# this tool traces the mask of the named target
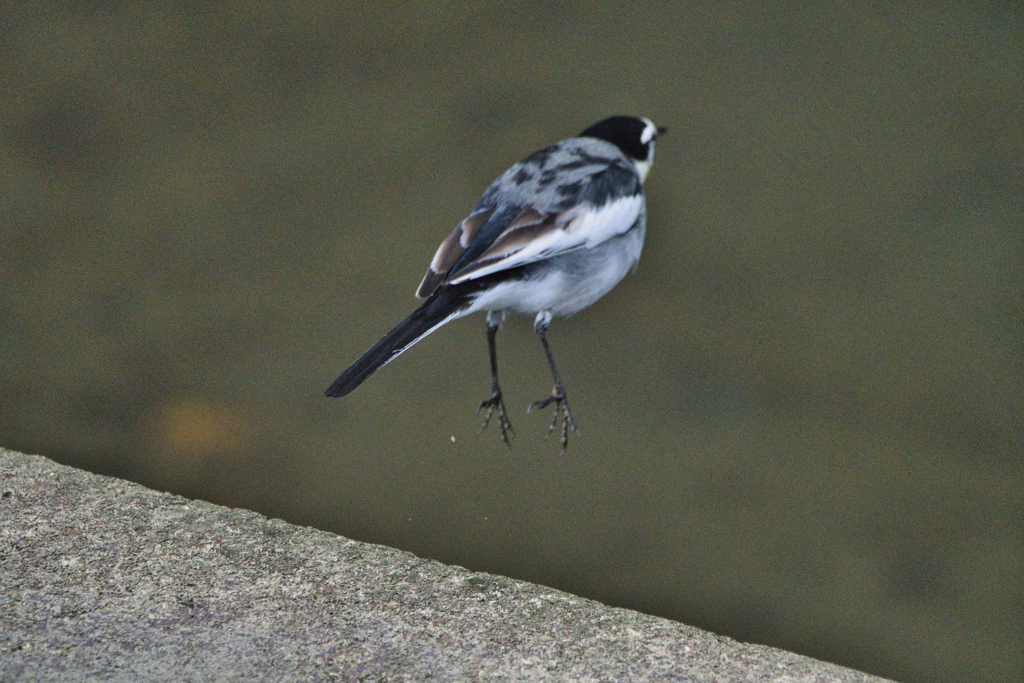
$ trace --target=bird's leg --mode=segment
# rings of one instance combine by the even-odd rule
[[[546,330],[552,318],[550,311],[541,311],[535,319],[535,331],[539,336],[544,348],[552,373],[555,384],[549,397],[532,403],[528,408],[527,413],[534,407],[542,409],[554,403],[553,418],[549,428],[548,435],[550,436],[556,424],[560,422],[561,455],[565,453],[568,441],[568,430],[580,433],[573,420],[563,385],[553,359],[553,356],[546,338]]]
[[[498,378],[495,337],[504,319],[504,312],[498,311],[489,311],[487,317],[487,336],[489,349],[492,380],[492,395],[480,404],[477,414],[485,408],[488,408],[480,432],[487,428],[493,413],[497,412],[501,440],[510,447],[510,443],[514,436],[514,431],[510,422],[506,415],[506,411]]]

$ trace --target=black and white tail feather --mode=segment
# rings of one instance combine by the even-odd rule
[[[613,288],[636,265],[642,249],[646,224],[643,184],[653,162],[655,137],[664,130],[643,117],[614,116],[592,125],[575,138],[569,138],[537,152],[511,167],[489,187],[470,213],[441,244],[415,294],[426,301],[340,375],[325,393],[329,396],[346,396],[379,368],[446,323],[478,311],[487,311],[487,332],[492,374],[492,395],[479,406],[487,409],[483,428],[497,412],[501,439],[508,444],[513,435],[497,376],[495,336],[507,311],[535,315],[534,327],[543,344],[555,383],[550,395],[530,407],[555,406],[549,434],[560,421],[560,442],[564,453],[570,430],[577,431],[545,334],[552,317],[569,315],[589,306]]]

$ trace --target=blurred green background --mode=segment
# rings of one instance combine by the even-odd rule
[[[1024,671],[1024,13],[1021,3],[765,3],[752,1],[707,6],[685,3],[3,3],[0,24],[0,444],[87,469],[399,548],[469,568],[504,574],[907,681],[1021,681]],[[548,416],[524,413],[552,384],[529,319],[511,318],[498,340],[501,370],[517,436],[510,452],[473,412],[490,390],[483,316],[455,322],[429,338],[343,400],[321,396],[333,377],[416,306],[412,293],[439,243],[496,175],[521,157],[613,113],[641,114],[669,127],[648,183],[648,238],[639,270],[592,309],[553,324],[549,334],[582,433],[563,458],[546,432]]]

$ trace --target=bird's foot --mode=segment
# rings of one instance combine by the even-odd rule
[[[501,441],[510,447],[510,443],[514,436],[514,430],[507,416],[502,394],[500,388],[495,387],[491,396],[487,399],[481,402],[477,412],[478,416],[485,407],[487,410],[480,432],[487,428],[493,414],[497,413]]]
[[[532,408],[542,409],[554,404],[553,417],[548,432],[548,438],[553,431],[556,425],[560,423],[560,431],[561,455],[565,453],[568,441],[568,433],[571,429],[576,435],[580,433],[572,417],[564,387],[559,382],[553,387],[551,396],[534,402],[527,407],[528,414]]]

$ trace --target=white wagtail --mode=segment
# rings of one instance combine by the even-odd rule
[[[653,161],[656,137],[665,130],[643,117],[613,116],[592,125],[579,135],[540,150],[511,167],[489,187],[471,211],[442,242],[415,294],[425,302],[343,372],[324,393],[331,397],[346,396],[373,373],[445,323],[478,311],[487,311],[487,335],[493,384],[491,397],[482,402],[478,411],[487,408],[483,429],[497,411],[502,441],[508,443],[513,436],[498,379],[495,338],[507,311],[535,315],[534,328],[543,345],[555,383],[550,396],[529,406],[543,408],[555,404],[549,435],[561,416],[560,437],[563,454],[570,430],[577,431],[545,334],[553,315],[566,316],[586,308],[610,291],[638,263],[645,235],[646,213],[643,185]]]

